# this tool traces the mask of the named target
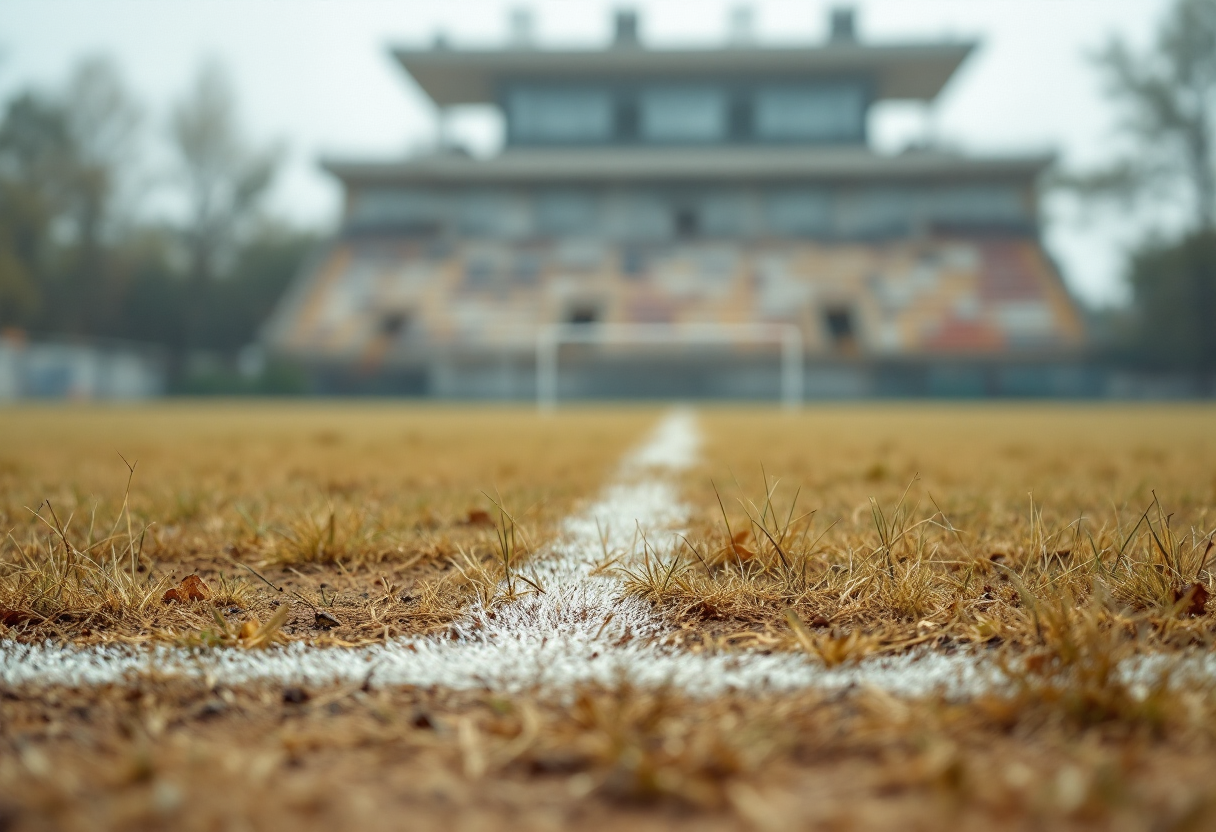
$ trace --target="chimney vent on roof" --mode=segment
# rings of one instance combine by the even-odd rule
[[[618,47],[631,47],[640,45],[638,13],[630,8],[616,11],[615,20],[615,32],[614,45]]]
[[[830,19],[830,29],[829,42],[834,43],[851,43],[857,41],[855,9],[851,7],[836,7],[831,10]]]
[[[516,48],[528,48],[534,46],[534,16],[531,9],[524,7],[517,7],[511,10],[509,18],[510,44]]]
[[[729,39],[731,44],[738,46],[750,45],[754,39],[754,11],[751,6],[741,5],[733,8],[730,13],[729,22]]]

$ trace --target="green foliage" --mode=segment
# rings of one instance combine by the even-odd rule
[[[118,276],[116,314],[107,323],[102,334],[162,345],[176,355],[193,348],[230,357],[256,339],[257,331],[295,275],[298,266],[317,241],[313,234],[271,226],[262,226],[237,251],[229,274],[208,284],[201,300],[187,273],[187,267],[179,262],[176,235],[167,230],[147,229],[115,251]],[[186,322],[191,315],[198,323],[197,342],[190,344],[187,337]]]
[[[299,368],[291,364],[271,361],[258,375],[247,377],[227,368],[218,368],[210,371],[189,373],[177,383],[172,392],[188,395],[207,396],[284,396],[299,395],[309,392],[309,381],[307,375]]]
[[[1097,58],[1112,99],[1121,107],[1123,134],[1130,140],[1131,152],[1108,169],[1080,178],[1078,184],[1091,193],[1128,197],[1149,196],[1176,204],[1179,186],[1190,193],[1194,229],[1209,229],[1216,225],[1216,58],[1216,0],[1176,0],[1162,21],[1151,48],[1138,54],[1119,39],[1112,40]]]
[[[1129,275],[1139,316],[1135,346],[1140,359],[1151,366],[1211,374],[1216,369],[1216,230],[1191,234],[1178,243],[1151,246],[1134,257]]]
[[[115,227],[117,196],[140,119],[139,109],[126,93],[117,70],[103,58],[82,61],[64,89],[55,93],[22,91],[9,102],[0,125],[0,283],[0,324],[74,335],[95,335],[113,297],[114,277],[109,262]]]
[[[72,154],[65,119],[61,110],[29,92],[17,96],[9,103],[0,126],[0,326],[28,325],[35,322],[48,287],[44,285],[51,266],[50,226],[56,214],[62,211],[66,186],[63,173]]]
[[[175,224],[142,220],[125,201],[124,184],[143,179],[136,147],[142,117],[115,68],[103,59],[83,60],[62,89],[18,91],[0,114],[0,327],[17,327],[41,335],[121,339],[159,346],[169,355],[174,387],[214,393],[301,392],[304,380],[293,369],[270,365],[257,379],[240,376],[232,367],[237,352],[256,340],[259,327],[287,287],[316,238],[269,221],[259,207],[273,180],[275,152],[250,148],[240,137],[233,94],[217,67],[206,68],[172,113],[170,133],[178,175],[162,184],[188,208],[184,220]],[[190,357],[202,353],[218,358],[213,371],[189,373]]]
[[[206,348],[228,352],[238,350],[249,343],[293,278],[302,260],[316,243],[316,239],[310,234],[269,227],[261,229],[239,249],[236,260],[229,274],[213,283],[207,301],[204,335]]]

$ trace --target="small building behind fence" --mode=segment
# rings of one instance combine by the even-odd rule
[[[114,342],[66,342],[28,341],[19,333],[0,334],[0,402],[35,399],[104,400],[136,400],[159,396],[165,392],[166,374],[163,358],[147,348]]]

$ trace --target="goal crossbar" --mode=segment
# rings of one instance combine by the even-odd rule
[[[536,384],[538,408],[544,411],[555,410],[558,399],[558,352],[562,344],[626,344],[631,345],[732,344],[747,343],[778,344],[781,348],[781,400],[786,409],[797,409],[802,402],[803,342],[801,330],[793,324],[648,324],[593,323],[589,324],[548,324],[538,330],[536,340]]]

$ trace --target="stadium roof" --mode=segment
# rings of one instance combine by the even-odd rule
[[[825,147],[718,146],[705,148],[610,147],[606,148],[513,148],[487,159],[477,159],[458,152],[437,153],[401,161],[372,162],[324,159],[321,166],[348,183],[453,184],[513,184],[610,181],[703,182],[738,180],[898,180],[1004,178],[1033,178],[1052,163],[1055,156],[1046,154],[1012,157],[970,157],[938,151],[911,151],[896,155],[881,155],[860,146]]]
[[[872,45],[850,41],[802,48],[745,46],[693,49],[649,49],[638,46],[614,47],[598,50],[546,50],[531,48],[468,50],[442,47],[420,49],[394,48],[392,54],[432,100],[440,106],[496,103],[502,81],[520,78],[627,82],[653,78],[676,79],[726,77],[735,80],[749,76],[800,76],[804,77],[865,76],[873,79],[876,99],[933,100],[965,58],[978,46],[974,41],[952,43]]]

